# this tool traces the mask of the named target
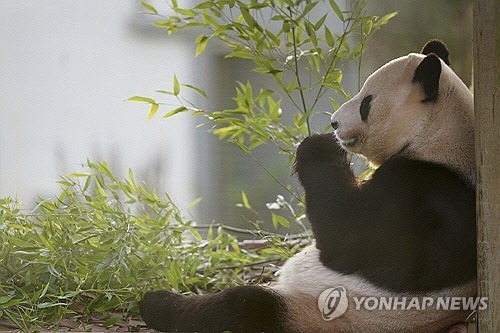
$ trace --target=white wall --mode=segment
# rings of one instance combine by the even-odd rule
[[[70,1],[64,0],[32,0],[14,1],[0,0],[0,153],[0,196],[17,196],[27,204],[38,194],[51,195],[58,191],[58,175],[77,170],[86,158],[115,160],[125,170],[130,166],[139,173],[153,160],[160,160],[165,173],[165,188],[182,207],[197,196],[194,187],[195,143],[193,135],[194,128],[191,117],[175,117],[167,121],[155,120],[147,122],[147,106],[123,101],[132,95],[149,95],[156,89],[170,88],[174,71],[183,82],[195,83],[190,63],[194,53],[192,41],[167,40],[166,33],[148,29],[141,8],[135,1],[112,0],[103,1],[89,0]]]

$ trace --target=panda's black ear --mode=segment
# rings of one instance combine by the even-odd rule
[[[424,91],[425,97],[421,102],[432,102],[436,100],[438,96],[439,86],[439,80],[442,68],[441,67],[441,62],[438,57],[433,52],[424,58],[417,67],[414,74],[412,81],[421,85]]]
[[[428,41],[424,46],[421,51],[421,54],[427,55],[431,53],[435,54],[440,58],[448,65],[450,65],[449,56],[449,52],[445,44],[441,41],[437,39],[433,39],[433,40]]]

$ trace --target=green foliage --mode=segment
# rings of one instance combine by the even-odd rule
[[[106,163],[88,163],[88,172],[73,173],[61,178],[62,192],[54,199],[40,199],[36,209],[28,212],[21,209],[20,203],[8,198],[0,199],[0,317],[8,318],[26,331],[31,325],[41,325],[69,316],[84,320],[90,316],[112,321],[136,312],[136,304],[145,290],[172,289],[182,292],[217,291],[225,287],[244,283],[249,280],[269,278],[275,270],[259,267],[260,263],[277,263],[293,254],[298,247],[279,237],[255,230],[256,234],[270,241],[256,249],[247,249],[239,244],[235,236],[227,233],[224,226],[198,226],[191,220],[185,219],[168,195],[161,196],[145,184],[137,184],[131,171],[126,179],[119,179],[112,174]]]
[[[342,9],[335,0],[252,0],[248,1],[230,0],[202,1],[192,8],[181,7],[177,1],[170,0],[170,15],[158,15],[159,21],[152,23],[171,34],[183,29],[197,29],[200,33],[195,39],[196,46],[195,56],[202,54],[210,41],[217,40],[224,46],[225,58],[241,58],[253,63],[253,71],[269,79],[260,81],[256,84],[248,82],[236,82],[233,107],[221,110],[205,108],[202,104],[212,105],[205,91],[193,85],[180,83],[175,75],[172,91],[159,89],[159,93],[174,96],[179,104],[165,113],[162,118],[168,118],[181,113],[190,112],[205,119],[202,125],[210,125],[210,131],[220,139],[233,143],[265,170],[290,196],[291,200],[286,207],[286,217],[272,213],[268,225],[273,225],[275,229],[289,228],[293,222],[304,227],[302,196],[273,174],[256,156],[253,150],[264,144],[269,145],[291,163],[299,143],[314,131],[311,125],[313,117],[323,112],[317,109],[319,105],[331,105],[333,110],[350,97],[343,89],[343,68],[351,62],[357,63],[359,70],[365,43],[368,38],[389,21],[396,13],[387,14],[381,18],[366,14],[365,0],[353,0],[345,3],[346,8]],[[194,103],[186,98],[181,85],[195,92],[208,102]],[[256,214],[257,222],[263,221],[256,211],[247,205],[248,199],[243,192],[243,207]],[[131,101],[148,102],[153,106],[164,104],[146,96],[141,101],[134,96]],[[330,129],[328,123],[320,131]]]
[[[170,34],[182,29],[193,28],[201,29],[201,33],[195,40],[197,47],[195,56],[201,55],[211,40],[217,39],[226,46],[226,58],[238,58],[251,60],[255,64],[253,71],[272,78],[274,85],[257,89],[249,82],[236,84],[235,108],[220,110],[209,110],[195,105],[181,96],[179,83],[174,76],[173,92],[161,91],[177,97],[180,106],[166,113],[163,117],[169,117],[182,112],[192,111],[194,115],[203,115],[212,126],[212,132],[222,139],[232,142],[247,153],[263,144],[271,144],[291,161],[297,144],[306,136],[311,134],[311,118],[319,111],[315,108],[328,95],[335,95],[330,100],[335,109],[340,104],[336,99],[348,99],[349,95],[342,88],[343,66],[352,61],[357,61],[361,66],[361,56],[366,40],[377,30],[388,22],[396,13],[390,13],[382,18],[366,15],[365,0],[353,0],[348,10],[342,11],[334,0],[322,1],[263,0],[257,1],[218,0],[201,2],[192,8],[180,7],[177,1],[170,1],[170,6],[174,14],[166,17],[157,15],[163,19],[153,24],[166,30]],[[327,19],[336,21],[342,28],[340,33],[333,32],[326,24]],[[205,92],[191,85],[185,85],[205,97]],[[282,109],[283,98],[291,104],[292,108]],[[155,12],[155,8],[149,8],[149,12]],[[156,105],[156,101],[152,99],[151,104]],[[284,112],[290,115],[285,119]]]
[[[177,1],[170,0],[170,15],[157,15],[160,20],[152,23],[171,34],[183,29],[198,29],[199,33],[195,40],[196,46],[195,56],[202,54],[210,41],[217,40],[224,45],[225,58],[241,58],[253,63],[253,71],[271,79],[261,80],[256,84],[236,82],[233,107],[221,110],[204,108],[201,104],[212,105],[205,91],[193,85],[180,83],[175,75],[172,91],[159,89],[159,93],[174,96],[179,103],[175,108],[164,113],[163,119],[185,112],[206,118],[202,125],[210,125],[210,131],[220,139],[233,143],[265,170],[290,196],[292,204],[288,203],[286,217],[273,213],[271,222],[275,229],[289,228],[293,222],[305,228],[302,220],[303,206],[301,195],[293,191],[291,186],[284,183],[276,176],[256,157],[253,150],[264,144],[270,145],[290,163],[294,157],[296,148],[303,139],[314,131],[311,127],[313,117],[320,113],[319,105],[331,104],[334,111],[345,100],[350,98],[342,86],[343,68],[351,62],[357,62],[359,69],[366,40],[391,19],[396,13],[387,14],[381,18],[365,14],[365,0],[353,0],[344,4],[349,7],[343,11],[335,0],[252,0],[248,1],[230,0],[202,1],[192,8],[181,7]],[[205,99],[209,103],[194,103],[186,98],[181,86],[187,87]],[[147,97],[140,100],[133,96],[132,101],[149,101],[152,106],[166,104]],[[244,193],[243,206],[252,212],[257,213],[244,203],[249,201]],[[329,125],[325,124],[321,131],[329,130]],[[256,214],[258,223],[263,220]],[[153,116],[150,109],[149,119]]]

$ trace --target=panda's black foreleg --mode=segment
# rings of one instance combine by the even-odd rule
[[[185,296],[165,290],[146,293],[143,299],[139,304],[141,314],[148,327],[161,331],[172,332],[205,332],[216,333],[226,331],[247,333],[262,332],[284,332],[283,322],[286,309],[285,301],[278,293],[270,289],[256,286],[241,286],[225,290],[216,294],[199,296]]]
[[[324,134],[322,135],[314,135],[305,139],[298,148],[294,168],[305,191],[307,215],[312,227],[316,240],[317,247],[321,250],[321,256],[335,255],[336,249],[344,251],[343,255],[348,255],[347,251],[352,244],[358,244],[348,238],[359,235],[351,231],[357,228],[351,224],[357,220],[352,218],[357,208],[359,192],[355,176],[352,171],[346,157],[346,153],[338,144],[332,134]]]
[[[343,152],[331,135],[317,135],[304,139],[297,151],[295,169],[305,190],[307,215],[314,232],[322,263],[337,272],[348,274],[355,273],[366,278],[380,286],[399,291],[428,291],[465,283],[475,277],[476,257],[475,253],[474,192],[459,177],[445,167],[427,162],[398,157],[390,159],[377,169],[370,180],[361,185],[357,183]]]

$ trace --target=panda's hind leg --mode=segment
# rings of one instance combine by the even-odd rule
[[[186,296],[165,290],[146,293],[139,305],[142,316],[148,327],[161,331],[180,331],[219,332],[228,331],[245,333],[246,332],[284,332],[284,322],[286,310],[286,303],[284,298],[279,294],[271,289],[257,286],[242,286],[231,288],[215,294],[196,296]]]

